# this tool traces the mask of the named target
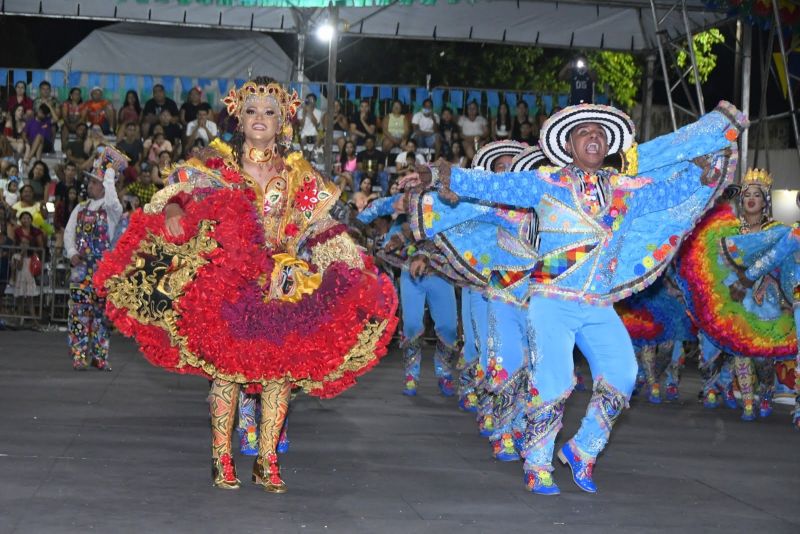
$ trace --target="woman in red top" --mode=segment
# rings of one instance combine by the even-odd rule
[[[26,83],[22,81],[18,81],[15,85],[15,93],[9,97],[6,110],[12,113],[17,105],[21,105],[26,113],[33,111],[33,100],[28,97],[26,93],[27,87]]]
[[[123,107],[119,110],[117,123],[120,125],[120,132],[117,132],[117,138],[120,139],[124,136],[124,130],[123,125],[130,123],[139,124],[141,121],[141,112],[142,110],[137,92],[133,90],[128,90],[125,96]]]
[[[82,97],[80,88],[74,87],[69,91],[69,97],[61,106],[61,113],[64,123],[61,131],[62,147],[66,147],[69,141],[69,133],[75,134],[77,125],[81,122],[82,108]]]

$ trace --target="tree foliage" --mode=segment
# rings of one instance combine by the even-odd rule
[[[640,62],[630,53],[607,51],[596,51],[588,55],[589,62],[596,75],[600,86],[617,106],[629,110],[636,104],[636,98],[642,84],[642,70]]]
[[[697,65],[701,83],[705,83],[716,66],[718,57],[714,50],[715,46],[725,42],[725,37],[718,29],[714,28],[707,31],[693,35],[693,42]],[[679,52],[676,59],[678,66],[682,69],[688,68],[691,64],[688,52],[688,46],[685,42],[683,47]],[[691,83],[695,82],[694,73],[692,69],[689,74],[689,79]]]

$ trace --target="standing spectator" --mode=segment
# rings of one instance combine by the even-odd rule
[[[410,127],[408,117],[403,111],[402,105],[399,100],[394,100],[389,114],[384,118],[382,127],[383,135],[382,148],[384,153],[387,154],[396,147],[401,147],[408,137],[410,133]]]
[[[509,108],[506,102],[502,102],[497,109],[497,115],[492,122],[492,139],[495,141],[506,140],[511,138],[513,126]]]
[[[183,136],[183,130],[176,122],[171,112],[167,109],[163,109],[159,116],[159,125],[163,128],[164,138],[171,143],[174,155],[180,155],[181,151],[180,149]]]
[[[558,76],[560,80],[569,82],[570,86],[570,96],[569,105],[577,105],[583,103],[594,103],[594,85],[596,81],[596,75],[589,67],[588,62],[585,57],[580,56],[565,64],[562,68]]]
[[[29,147],[25,135],[26,120],[25,119],[25,109],[21,104],[17,104],[14,108],[7,116],[4,127],[4,134],[9,141],[15,153],[20,157],[25,156],[29,151]]]
[[[133,90],[128,90],[125,95],[124,104],[119,110],[117,123],[120,125],[120,132],[118,132],[117,137],[122,137],[125,133],[124,128],[127,128],[127,124],[132,123],[139,125],[141,121],[142,110],[137,92]]]
[[[196,146],[200,146],[205,147],[218,136],[218,131],[217,126],[210,118],[211,109],[210,105],[204,103],[199,106],[197,111],[196,118],[187,124],[186,134],[187,138],[186,143],[187,151]]]
[[[138,176],[137,180],[128,186],[127,190],[127,194],[135,196],[138,199],[139,205],[143,206],[150,202],[151,198],[159,189],[158,185],[153,182],[151,172],[143,172]]]
[[[320,110],[316,108],[317,96],[313,93],[309,93],[306,97],[303,105],[298,111],[296,117],[297,122],[300,127],[300,134],[301,146],[312,145],[319,146],[321,141],[321,136],[324,135],[323,118],[323,114]]]
[[[46,105],[42,104],[36,111],[36,115],[26,122],[24,133],[28,149],[24,157],[24,161],[26,164],[30,162],[31,158],[41,159],[42,153],[50,153],[54,151],[54,131],[50,114],[50,108]]]
[[[79,124],[82,124],[82,104],[83,102],[80,88],[75,87],[70,90],[68,99],[61,104],[61,115],[63,122],[61,131],[62,149],[68,145],[70,133],[75,134]]]
[[[349,122],[346,116],[343,112],[341,103],[338,99],[334,101],[333,132],[333,140],[338,145],[340,153],[342,152],[345,144],[346,138],[350,128]]]
[[[188,92],[187,99],[180,107],[178,118],[181,126],[186,127],[191,122],[197,119],[198,110],[205,105],[205,106],[211,116],[210,106],[208,104],[201,101],[202,95],[202,90],[198,87],[194,87]]]
[[[124,132],[124,137],[116,143],[116,147],[127,156],[129,160],[128,165],[123,174],[129,179],[135,179],[141,172],[141,165],[144,155],[144,148],[143,143],[139,134],[139,126],[138,122],[130,122],[125,125]]]
[[[54,123],[58,123],[60,120],[60,106],[56,98],[52,94],[52,85],[46,80],[39,83],[39,88],[38,95],[33,104],[33,110],[37,110],[40,106],[44,105],[48,107],[50,111],[50,115]]]
[[[455,141],[451,146],[448,155],[447,159],[453,166],[457,167],[466,168],[467,164],[466,158],[464,154],[462,145],[460,141]]]
[[[14,232],[14,241],[16,246],[20,247],[20,251],[14,254],[13,258],[15,266],[14,295],[17,302],[17,310],[20,315],[24,315],[27,307],[28,314],[34,317],[34,324],[38,324],[34,298],[39,296],[39,287],[36,281],[36,277],[41,275],[41,265],[42,259],[38,250],[44,247],[44,234],[32,225],[33,218],[29,212],[23,212],[18,217],[18,224]]]
[[[351,137],[355,142],[357,146],[363,145],[365,140],[368,135],[375,135],[376,131],[376,120],[374,115],[371,111],[369,101],[365,99],[360,102],[359,110],[352,118],[350,122],[350,133]]]
[[[30,113],[32,116],[33,105],[33,101],[27,94],[27,84],[22,81],[18,81],[15,85],[15,91],[13,95],[9,96],[7,103],[6,110],[12,113],[19,104],[23,107],[24,115]]]
[[[523,123],[530,122],[529,111],[528,105],[524,100],[520,100],[517,104],[516,109],[516,114],[512,122],[512,126],[511,139],[515,141],[521,141],[521,126]]]
[[[444,107],[442,111],[439,127],[440,138],[442,143],[442,148],[444,152],[448,151],[451,144],[461,140],[458,126],[454,118],[454,115],[452,111],[449,107]]]
[[[176,117],[180,114],[177,105],[173,100],[167,97],[163,84],[156,84],[153,88],[153,97],[146,102],[144,107],[142,120],[143,122],[142,133],[145,137],[149,136],[152,126],[159,122],[161,112],[165,109],[169,111],[172,117]]]
[[[85,146],[87,139],[88,130],[86,125],[82,123],[76,124],[75,133],[75,140],[68,142],[63,150],[66,156],[67,161],[73,163],[80,169],[84,169],[88,168],[87,161],[89,157],[85,150]]]
[[[90,92],[90,99],[83,104],[82,113],[82,121],[88,123],[93,126],[99,126],[104,134],[109,135],[115,131],[116,118],[116,114],[112,103],[103,97],[103,90],[98,86],[94,86]]]
[[[147,160],[150,165],[158,165],[160,156],[161,153],[166,151],[171,154],[173,150],[172,144],[165,138],[163,127],[158,123],[153,129],[153,136],[144,142],[144,149],[147,154]]]
[[[488,124],[485,118],[479,114],[478,104],[473,100],[468,103],[466,115],[460,117],[458,122],[465,154],[465,155],[471,161],[477,149],[485,142],[488,137]]]
[[[423,101],[423,106],[421,110],[414,114],[412,121],[413,132],[412,136],[415,140],[419,148],[434,149],[434,159],[438,158],[441,147],[441,141],[438,134],[439,124],[439,116],[433,110],[433,101],[429,98]]]
[[[365,139],[365,149],[357,155],[357,170],[354,176],[356,189],[360,189],[360,183],[362,178],[369,177],[373,183],[377,182],[381,187],[382,193],[386,194],[388,187],[389,176],[384,170],[386,158],[385,154],[375,148],[375,140],[374,136],[367,136]]]
[[[51,181],[51,178],[48,166],[42,160],[36,160],[32,166],[28,174],[27,186],[29,185],[33,188],[34,196],[37,200],[42,200],[46,201],[45,195],[48,185]]]

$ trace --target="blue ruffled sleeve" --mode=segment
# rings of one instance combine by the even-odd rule
[[[395,211],[393,205],[401,197],[400,193],[392,196],[379,198],[372,201],[356,218],[360,223],[369,224],[379,217],[392,215]]]
[[[479,170],[470,170],[458,168],[451,168],[450,189],[461,197],[478,201],[524,208],[532,208],[536,206],[544,193],[552,186],[539,177],[538,171],[511,173],[496,173]]]

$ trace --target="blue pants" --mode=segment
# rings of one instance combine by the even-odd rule
[[[486,344],[487,318],[487,309],[488,301],[482,294],[467,287],[463,287],[461,293],[461,317],[464,339],[464,344],[462,354],[462,360],[463,364],[459,380],[459,395],[462,400],[467,399],[472,407],[477,401],[477,389],[479,385],[480,360],[479,356],[482,349]]]
[[[426,302],[433,320],[438,341],[435,359],[435,369],[438,377],[452,377],[456,354],[454,349],[457,338],[457,308],[454,287],[444,279],[430,273],[414,280],[407,270],[403,270],[400,279],[400,290],[403,324],[406,376],[418,380],[421,355],[421,337],[424,333],[424,315]]]
[[[484,388],[493,396],[492,411],[494,430],[489,439],[498,440],[505,434],[521,433],[524,429],[524,414],[528,381],[527,365],[529,358],[529,345],[527,331],[527,309],[522,307],[496,300],[490,300],[488,304],[488,335],[486,355],[481,354],[481,358],[485,361],[484,367],[485,371]]]
[[[565,403],[571,392],[574,380],[573,369],[573,347],[577,344],[589,364],[594,381],[594,391],[586,414],[571,444],[586,461],[593,461],[606,445],[612,428],[633,391],[637,372],[637,364],[630,338],[621,320],[612,307],[534,296],[529,304],[528,317],[531,359],[528,410],[528,424],[522,453],[526,460],[526,469],[551,470],[555,438],[561,427]]]

